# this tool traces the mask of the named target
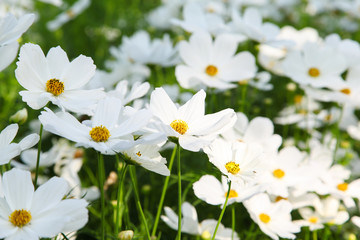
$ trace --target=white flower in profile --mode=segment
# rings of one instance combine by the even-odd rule
[[[263,43],[271,44],[277,42],[276,37],[280,32],[280,28],[276,25],[268,22],[262,23],[262,16],[259,10],[251,7],[246,9],[242,17],[239,14],[237,10],[232,10],[232,22],[229,24],[233,32],[243,34],[249,38],[258,42]]]
[[[166,165],[166,159],[161,156],[159,152],[160,148],[159,146],[154,144],[152,145],[142,144],[140,144],[130,149],[125,150],[121,152],[124,156],[125,161],[129,162],[128,163],[141,166],[148,170],[152,171],[161,175],[168,176],[170,175],[170,172]]]
[[[200,199],[211,205],[223,205],[226,199],[227,194],[228,190],[227,178],[222,175],[221,182],[215,177],[211,175],[204,175],[196,182],[193,185],[194,194]],[[228,200],[227,205],[237,202],[241,202],[250,198],[256,194],[262,192],[263,186],[256,184],[251,184],[247,182],[232,182]]]
[[[65,180],[57,177],[52,178],[35,191],[31,178],[30,172],[18,169],[13,169],[3,174],[1,188],[5,197],[0,197],[0,238],[11,239],[29,239],[50,238],[62,232],[76,231],[84,226],[88,220],[87,202],[82,199],[63,199],[69,189]]]
[[[215,13],[207,12],[205,8],[204,8],[198,3],[194,2],[190,2],[185,4],[183,8],[183,20],[177,19],[171,19],[171,23],[176,26],[183,28],[186,32],[194,33],[200,31],[205,31],[210,33],[213,35],[217,35],[224,32],[228,30],[228,27],[225,25],[224,20],[221,16]]]
[[[19,129],[18,124],[13,124],[9,125],[4,129],[0,132],[0,153],[1,151],[0,159],[0,165],[7,164],[13,158],[17,156],[23,151],[35,145],[39,140],[39,135],[37,134],[31,134],[24,138],[18,143],[12,143],[17,133],[18,129]]]
[[[69,21],[73,19],[80,14],[87,8],[90,6],[91,2],[91,0],[78,0],[68,9],[57,16],[54,20],[50,21],[47,23],[47,27],[50,31],[54,31],[61,27],[64,24]]]
[[[18,19],[14,15],[10,13],[5,16],[0,18],[0,71],[6,68],[15,58],[17,54],[19,46],[17,39],[20,38],[23,33],[30,27],[33,22],[35,18],[35,14],[26,14]]]
[[[122,43],[119,48],[123,55],[127,56],[132,61],[137,62],[143,64],[154,64],[166,67],[173,66],[179,62],[178,50],[176,46],[174,47],[169,35],[164,35],[162,39],[157,39],[151,40],[149,33],[142,30],[137,32],[131,37],[125,37],[122,39]]]
[[[279,237],[284,238],[295,239],[296,237],[294,233],[300,232],[300,227],[295,224],[291,221],[291,214],[292,208],[291,204],[287,201],[280,201],[273,203],[270,200],[267,194],[262,193],[255,196],[244,202],[244,205],[249,213],[253,221],[258,224],[261,230],[267,235],[273,239],[278,240]]]
[[[107,92],[107,96],[115,97],[120,99],[123,105],[126,105],[132,101],[139,98],[143,97],[148,92],[150,88],[150,84],[147,82],[142,83],[140,82],[136,82],[131,85],[133,86],[128,86],[130,85],[129,81],[125,80],[121,80],[116,86],[114,90]]]
[[[181,147],[190,151],[198,151],[202,148],[210,143],[217,135],[231,127],[236,122],[236,117],[235,112],[231,109],[225,109],[219,112],[205,115],[205,99],[206,95],[205,91],[201,90],[182,106],[178,107],[174,104],[163,88],[157,88],[151,93],[150,105],[149,107],[157,121],[152,122],[154,127],[155,127],[165,134],[170,137],[176,137]]]
[[[345,83],[341,76],[341,75],[347,68],[346,62],[343,56],[331,47],[313,43],[308,43],[303,46],[302,51],[291,51],[282,62],[282,67],[285,75],[301,85],[310,86],[317,88],[341,88]]]
[[[315,211],[310,208],[302,208],[298,210],[303,220],[297,220],[293,222],[301,226],[309,226],[311,231],[324,228],[324,224],[328,223],[329,224],[343,225],[349,218],[349,214],[345,209],[341,210],[340,200],[330,196],[320,200],[318,196],[314,201],[313,204]]]
[[[238,45],[238,41],[231,34],[222,34],[217,36],[214,41],[209,33],[203,32],[195,32],[190,38],[189,42],[183,41],[179,43],[179,52],[181,59],[186,63],[176,66],[175,73],[177,80],[183,88],[195,88],[205,86],[222,90],[236,87],[237,86],[231,82],[236,82],[254,77],[256,73],[257,69],[254,56],[250,52],[244,51],[235,55]]]
[[[254,182],[264,169],[265,165],[264,164],[263,151],[260,145],[256,144],[248,144],[244,142],[235,141],[233,142],[229,142],[219,138],[215,140],[210,145],[204,148],[204,152],[208,155],[209,161],[217,167],[221,172],[223,174],[228,177],[229,180],[237,182]]]
[[[115,98],[105,98],[99,102],[93,118],[89,121],[80,123],[74,116],[66,112],[53,113],[49,108],[41,112],[39,119],[44,126],[44,129],[55,134],[66,138],[77,143],[77,146],[83,146],[87,148],[93,148],[101,153],[113,155],[117,152],[133,147],[136,143],[132,134],[133,133],[143,128],[148,122],[152,115],[150,111],[144,109],[138,111],[129,117],[126,110],[128,107],[124,108],[119,100]]]
[[[182,205],[182,217],[181,232],[187,233],[193,235],[200,236],[204,239],[210,239],[214,232],[215,228],[217,224],[217,220],[212,219],[208,219],[204,220],[199,224],[197,213],[195,208],[188,202],[184,202]],[[178,230],[178,216],[170,207],[164,207],[165,215],[162,215],[161,218],[171,229]],[[215,239],[218,240],[240,240],[236,232],[234,232],[234,238],[232,238],[232,229],[226,228],[220,223]]]
[[[237,121],[233,127],[224,133],[222,135],[226,141],[243,141],[250,144],[254,143],[262,146],[265,153],[276,153],[282,142],[282,139],[280,135],[274,133],[274,126],[273,122],[269,119],[265,117],[257,117],[249,121],[246,115],[238,111],[237,116]]]
[[[70,62],[65,51],[60,46],[50,49],[46,57],[38,45],[27,43],[21,47],[19,58],[15,72],[16,77],[18,81],[26,90],[19,93],[24,101],[33,109],[39,109],[43,107],[50,101],[64,110],[68,110],[74,112],[87,114],[91,114],[98,100],[106,96],[101,89],[85,90],[81,89],[90,79],[94,75],[96,66],[93,64],[93,60],[89,57],[81,55]]]

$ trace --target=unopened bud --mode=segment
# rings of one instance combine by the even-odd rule
[[[124,230],[126,231],[122,231],[118,234],[118,238],[121,240],[131,240],[133,238],[134,234],[135,233],[131,230]]]
[[[18,111],[13,115],[11,116],[9,120],[12,122],[21,124],[25,123],[28,117],[28,113],[26,108],[24,108]]]
[[[286,89],[289,91],[295,91],[297,87],[295,83],[291,82],[292,83],[288,83],[286,86]]]

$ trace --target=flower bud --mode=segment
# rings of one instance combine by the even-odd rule
[[[18,111],[13,115],[11,116],[9,120],[12,122],[21,124],[25,123],[28,117],[28,113],[26,108],[24,108]]]
[[[126,231],[122,231],[118,234],[118,238],[121,240],[131,240],[133,238],[134,234],[135,233],[131,230],[124,230]]]

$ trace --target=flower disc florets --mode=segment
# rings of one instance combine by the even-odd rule
[[[170,126],[177,132],[182,135],[183,135],[187,132],[188,128],[188,125],[185,121],[181,120],[173,120],[175,121],[171,122]]]
[[[216,66],[212,65],[208,65],[206,68],[205,72],[210,76],[215,76],[218,72],[218,68]]]
[[[110,135],[110,133],[108,129],[104,126],[100,125],[101,126],[93,127],[90,132],[91,133],[89,133],[92,139],[96,142],[105,142],[109,139]]]
[[[238,173],[240,170],[239,164],[235,164],[237,163],[231,161],[231,162],[226,163],[225,167],[228,172],[234,175]]]
[[[308,74],[312,77],[317,77],[321,74],[320,73],[319,69],[315,68],[311,68],[308,70]]]
[[[259,219],[264,223],[268,223],[271,219],[269,215],[262,213],[259,215]]]
[[[30,222],[32,218],[31,214],[29,211],[22,209],[20,210],[16,210],[9,216],[9,220],[14,226],[18,227],[22,227]]]
[[[60,94],[64,92],[64,83],[59,81],[58,79],[51,79],[46,82],[46,91],[51,93],[55,96],[59,96]]]
[[[279,179],[283,178],[285,176],[285,172],[283,170],[279,169],[275,169],[273,172],[273,176]]]

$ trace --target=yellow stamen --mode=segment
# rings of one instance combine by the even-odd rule
[[[347,88],[343,88],[345,89],[341,89],[340,92],[344,93],[342,94],[350,95],[351,93],[351,89]]]
[[[64,92],[64,86],[63,82],[61,82],[57,79],[51,79],[47,81],[46,86],[46,91],[51,93],[55,96],[59,96],[60,94]]]
[[[273,176],[280,179],[284,177],[285,176],[285,172],[284,171],[280,169],[277,169],[273,171]]]
[[[301,95],[295,95],[294,97],[294,101],[296,104],[300,104],[302,100],[303,96]]]
[[[174,120],[170,125],[175,131],[182,135],[184,135],[188,129],[188,125],[185,121],[181,120]]]
[[[22,227],[30,222],[32,218],[31,213],[27,210],[22,209],[20,210],[16,210],[9,216],[9,220],[14,226],[18,227]]]
[[[314,78],[319,76],[320,74],[320,70],[317,68],[311,68],[308,70],[308,74],[312,77],[314,77]]]
[[[348,189],[348,184],[346,183],[342,183],[337,185],[337,189],[344,192]]]
[[[71,18],[75,17],[75,15],[74,11],[73,11],[70,9],[66,11],[66,15],[67,14],[69,18]]]
[[[141,157],[142,154],[141,154],[139,150],[136,154],[137,156]]]
[[[311,217],[307,220],[311,223],[316,224],[318,222],[318,218],[314,216],[312,217]]]
[[[282,196],[277,196],[275,200],[275,202],[277,202],[283,200],[288,200],[288,198],[280,197]]]
[[[231,162],[226,163],[225,167],[228,172],[234,175],[238,173],[240,170],[239,164],[235,164],[237,163],[231,161]]]
[[[104,126],[100,125],[100,126],[95,127],[91,129],[90,133],[89,133],[92,139],[96,142],[106,142],[109,138],[110,137],[110,133],[108,129]]]
[[[236,191],[231,189],[229,194],[229,198],[233,198],[238,197],[238,195]],[[227,191],[225,194],[225,198],[227,195]]]
[[[216,66],[212,65],[208,65],[206,68],[205,72],[209,75],[211,76],[215,76],[218,72],[218,68]]]
[[[268,223],[271,219],[270,216],[264,213],[262,213],[259,215],[259,219],[264,223]]]

